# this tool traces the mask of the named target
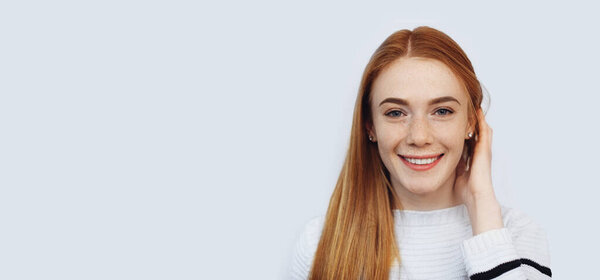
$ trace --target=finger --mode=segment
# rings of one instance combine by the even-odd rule
[[[483,136],[487,136],[487,134],[489,134],[491,130],[491,128],[487,122],[486,122],[484,113],[483,113],[482,109],[479,109],[478,113],[479,125],[479,134],[481,134]]]
[[[480,149],[487,150],[491,155],[491,146],[492,130],[491,128],[485,120],[485,116],[482,109],[480,108],[477,113],[478,118],[479,122],[479,131],[477,140],[478,144],[477,146],[476,144],[476,149]],[[478,151],[481,152],[485,152],[483,151]]]
[[[482,109],[480,108],[479,107],[477,114],[478,119],[479,119],[480,124],[480,128],[488,128],[489,126],[485,119],[485,114],[484,114]]]

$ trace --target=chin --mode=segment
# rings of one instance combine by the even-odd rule
[[[396,182],[405,189],[410,192],[416,194],[425,194],[429,193],[434,192],[440,188],[441,184],[437,182],[433,178],[429,177],[427,178],[414,178],[406,180],[399,180]],[[408,176],[407,174],[403,176]]]
[[[421,195],[429,193],[432,193],[439,189],[439,186],[430,186],[426,187],[420,186],[418,187],[408,187],[407,190],[415,194]]]

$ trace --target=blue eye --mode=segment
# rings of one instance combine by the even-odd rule
[[[450,110],[445,108],[442,108],[438,110],[437,109],[436,113],[438,112],[442,112],[441,116],[442,114],[442,116],[449,115],[453,113],[454,112]]]
[[[391,111],[386,113],[385,115],[388,116],[392,117],[396,117],[401,116],[398,114],[402,114],[402,112],[398,110],[393,110]],[[393,113],[398,113],[396,114]]]

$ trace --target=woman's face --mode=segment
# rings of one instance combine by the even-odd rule
[[[425,195],[438,192],[442,189],[451,190],[454,182],[456,167],[461,157],[468,133],[473,131],[468,122],[468,95],[466,90],[458,79],[448,67],[440,61],[424,58],[408,58],[404,57],[395,61],[377,77],[372,87],[372,101],[371,105],[373,125],[367,127],[377,144],[380,156],[389,172],[393,187],[402,195],[410,194]],[[416,160],[419,156],[427,158]]]

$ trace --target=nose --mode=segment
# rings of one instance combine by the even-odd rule
[[[433,143],[433,135],[430,126],[429,121],[426,116],[416,116],[410,121],[407,139],[408,144],[418,146],[422,146]]]

